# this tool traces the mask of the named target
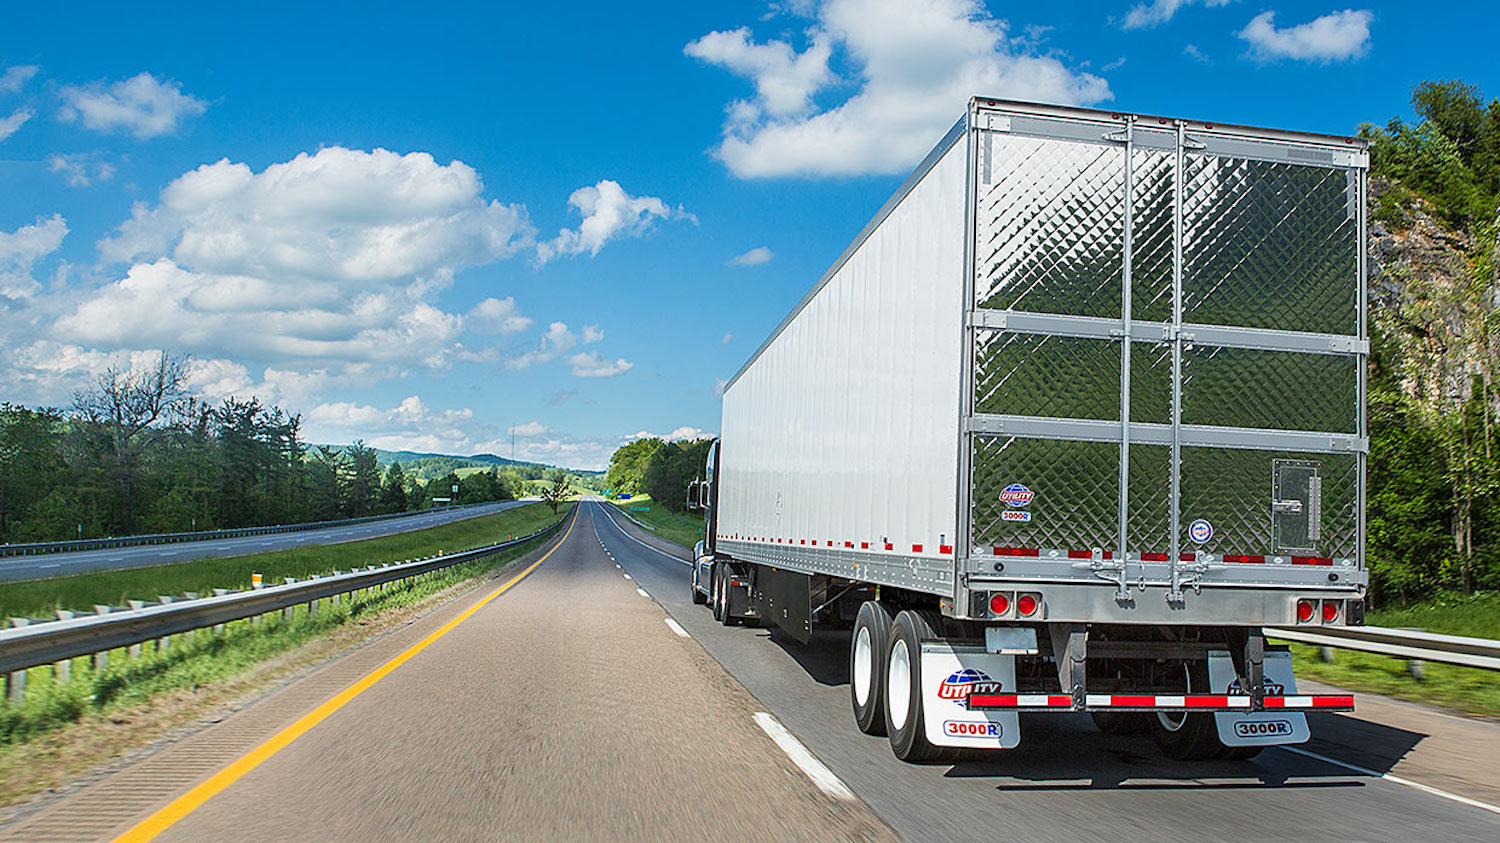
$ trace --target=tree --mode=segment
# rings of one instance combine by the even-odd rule
[[[68,469],[60,449],[60,431],[63,421],[57,412],[50,410],[32,410],[8,404],[0,404],[0,520],[0,541],[11,541],[18,524],[25,521],[28,512],[55,489],[69,483]]]
[[[343,452],[346,459],[344,510],[349,517],[363,517],[374,513],[381,486],[381,481],[376,453],[361,440],[357,440]]]
[[[712,440],[705,439],[684,443],[669,443],[656,450],[646,465],[641,482],[642,488],[653,500],[674,512],[685,510],[687,489],[692,481],[702,476],[706,455]]]
[[[406,476],[399,462],[393,462],[387,471],[384,485],[381,492],[380,509],[383,514],[395,513],[404,511],[408,508],[407,485]]]
[[[611,457],[605,480],[607,487],[615,491],[634,494],[644,490],[642,483],[646,467],[652,456],[666,444],[659,438],[644,438],[635,440],[618,448]]]
[[[541,494],[542,500],[549,504],[554,515],[558,512],[559,506],[570,495],[570,486],[567,473],[560,469],[550,469],[547,474],[547,484],[543,489]]]
[[[339,517],[343,510],[343,486],[347,460],[340,452],[327,446],[320,446],[315,449],[314,458],[307,463],[306,471],[310,500],[311,519],[319,521],[333,520]]]
[[[156,442],[161,432],[160,424],[185,405],[188,395],[185,386],[189,358],[163,352],[144,368],[124,370],[112,365],[90,386],[74,394],[74,407],[78,420],[84,429],[91,456],[100,463],[112,493],[112,526],[121,533],[134,531],[137,520],[137,486],[141,480],[141,453]]]

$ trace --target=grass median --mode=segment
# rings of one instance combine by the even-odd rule
[[[639,521],[652,527],[657,535],[681,545],[691,550],[704,536],[704,525],[702,513],[689,512],[673,513],[664,506],[645,495],[639,495],[626,500],[611,500],[617,507]]]
[[[443,569],[429,576],[341,597],[337,603],[324,599],[315,613],[305,606],[229,623],[220,632],[204,629],[143,645],[135,655],[127,647],[110,651],[104,665],[87,656],[68,660],[64,672],[51,665],[29,669],[26,691],[21,701],[0,700],[0,806],[14,804],[40,791],[62,784],[106,761],[324,659],[329,658],[461,592],[468,582],[496,571],[545,544],[555,532],[486,557]],[[282,576],[296,576],[290,566],[303,564],[302,573],[322,572],[494,543],[536,531],[557,519],[548,506],[537,504],[467,522],[391,537],[238,558],[255,561],[262,572],[270,561],[282,565]],[[422,536],[422,540],[391,545],[390,539]],[[325,553],[321,563],[304,555],[314,551]],[[284,554],[295,554],[295,560],[268,560]],[[234,562],[234,558],[181,563]]]
[[[154,601],[158,595],[211,594],[213,588],[248,589],[253,573],[262,573],[266,585],[278,583],[289,577],[303,578],[315,574],[431,555],[441,550],[454,551],[490,544],[534,532],[556,519],[549,505],[536,502],[499,513],[383,537],[331,545],[316,545],[229,557],[201,559],[136,568],[106,570],[57,577],[0,584],[0,618],[18,617],[53,618],[58,609],[92,611],[95,604],[122,606],[130,599]]]
[[[1500,719],[1500,672],[1425,662],[1422,680],[1412,677],[1408,660],[1351,650],[1332,649],[1330,662],[1323,662],[1319,646],[1292,644],[1298,675],[1360,691],[1366,691]],[[1370,611],[1365,618],[1368,625],[1395,628],[1414,628],[1436,633],[1492,639],[1500,638],[1500,593],[1483,592],[1470,595],[1451,594],[1410,606]]]

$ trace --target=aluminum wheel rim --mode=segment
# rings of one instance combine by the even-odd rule
[[[873,672],[873,658],[871,636],[869,626],[863,626],[857,631],[854,647],[853,681],[855,698],[858,705],[865,706],[870,697],[871,683]]]
[[[905,639],[898,639],[892,644],[888,673],[887,687],[888,691],[888,709],[893,727],[899,730],[906,725],[910,704],[910,655]]]
[[[1182,729],[1186,722],[1187,712],[1182,711],[1178,712],[1157,712],[1157,717],[1163,729],[1174,733]],[[1188,667],[1183,665],[1183,683],[1185,691],[1190,692],[1192,691]]]

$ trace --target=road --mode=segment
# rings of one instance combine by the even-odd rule
[[[1024,723],[1021,749],[949,765],[913,766],[896,761],[884,739],[860,735],[850,718],[845,670],[847,633],[821,633],[810,648],[765,629],[720,626],[688,597],[685,563],[644,543],[661,541],[585,502],[558,547],[523,579],[491,582],[416,623],[362,647],[192,736],[48,805],[0,832],[2,839],[107,839],[134,828],[165,840],[308,839],[834,839],[942,841],[980,837],[999,840],[1500,839],[1500,814],[1405,783],[1307,756],[1308,751],[1413,778],[1476,803],[1499,803],[1500,729],[1407,706],[1376,712],[1397,725],[1326,715],[1314,724],[1318,741],[1300,751],[1269,750],[1253,762],[1191,763],[1167,762],[1145,738],[1103,736],[1085,718],[1040,716]],[[790,731],[790,744],[772,742],[765,719]],[[799,746],[818,760],[794,761]]]
[[[263,552],[312,545],[325,545],[397,534],[492,514],[523,505],[532,501],[506,501],[486,505],[435,511],[405,517],[305,531],[169,544],[133,546],[31,556],[0,558],[0,582],[60,576],[98,570],[140,567],[210,557],[221,557]]]

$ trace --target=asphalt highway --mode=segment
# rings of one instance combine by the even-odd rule
[[[194,735],[53,802],[0,832],[0,839],[186,840],[750,839],[1111,841],[1115,840],[1500,840],[1500,728],[1381,700],[1356,716],[1326,715],[1314,721],[1315,742],[1299,749],[1270,749],[1252,762],[1170,762],[1144,737],[1103,736],[1086,717],[1039,715],[1023,721],[1021,748],[941,765],[907,765],[894,758],[885,739],[860,735],[848,710],[847,632],[820,632],[807,648],[767,628],[723,627],[690,601],[683,551],[586,501],[551,554],[522,560],[524,579],[514,569],[415,623],[375,640]]]
[[[1500,727],[1386,703],[1382,711],[1407,723],[1371,722],[1354,716],[1313,715],[1314,741],[1297,752],[1275,748],[1248,762],[1175,762],[1163,757],[1149,738],[1100,734],[1086,715],[1034,715],[1021,721],[1021,747],[1007,752],[981,754],[952,765],[913,766],[895,759],[885,738],[862,735],[852,721],[847,675],[848,631],[820,632],[806,648],[778,630],[720,626],[705,608],[690,603],[687,562],[643,542],[680,555],[682,551],[620,518],[598,518],[604,543],[619,563],[690,635],[883,819],[907,840],[950,842],[961,839],[1091,841],[1391,840],[1500,841],[1500,814],[1369,773],[1386,773],[1421,785],[1433,780],[1444,793],[1500,807]],[[1365,773],[1301,753],[1309,752],[1366,769]],[[1409,772],[1399,761],[1420,756],[1419,772]],[[1442,753],[1422,754],[1424,742],[1444,746]]]
[[[523,505],[530,501],[508,501],[458,509],[440,510],[398,518],[305,531],[169,544],[146,545],[52,554],[0,558],[0,582],[59,576],[97,570],[139,567],[210,557],[223,557],[312,545],[324,545],[397,534],[487,515]]]

